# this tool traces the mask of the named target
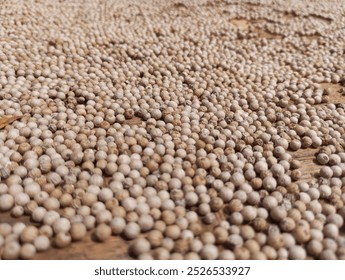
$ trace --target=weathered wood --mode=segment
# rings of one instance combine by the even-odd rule
[[[52,247],[48,251],[36,254],[35,259],[129,259],[128,250],[129,242],[118,236],[114,236],[103,243],[95,242],[91,231],[82,241],[73,243],[66,248],[60,249]],[[301,170],[302,174],[301,181],[309,181],[320,171],[320,165],[315,164],[315,155],[319,149],[301,149],[290,154],[295,158],[302,162]],[[282,36],[278,34],[274,34],[262,29],[254,27],[256,21],[251,22],[245,19],[232,19],[231,22],[235,27],[242,31],[246,31],[251,28],[257,34],[257,38],[268,38],[280,40]],[[345,96],[342,96],[339,91],[341,87],[337,84],[323,83],[319,87],[329,90],[330,103],[336,104],[341,103],[345,104]],[[27,216],[18,219],[11,217],[9,213],[0,213],[0,222],[6,222],[12,224],[16,222],[24,222],[26,225],[32,223]],[[4,128],[19,117],[6,117],[0,118],[0,128]],[[139,125],[144,121],[137,117],[125,121],[124,123],[130,125]],[[216,213],[217,219],[224,219],[223,213]],[[320,37],[311,34],[308,39],[312,40]],[[292,19],[294,15],[289,14],[285,16]],[[146,24],[150,25],[145,14],[145,20]],[[205,228],[209,229],[211,227],[206,225]],[[323,104],[314,106],[322,106]]]

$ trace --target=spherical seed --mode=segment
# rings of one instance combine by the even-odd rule
[[[170,258],[170,254],[168,250],[164,248],[160,247],[161,248],[157,248],[153,251],[152,255],[153,254],[154,259],[161,260],[168,260]]]
[[[322,260],[336,260],[337,258],[337,257],[333,251],[329,249],[325,249],[327,250],[323,250],[320,255],[319,258]]]
[[[296,223],[293,219],[289,217],[284,217],[286,218],[282,218],[279,223],[280,227],[283,231],[289,232],[293,230],[295,228],[296,224]]]
[[[135,256],[139,256],[141,255],[149,252],[151,247],[149,242],[147,239],[143,238],[139,238],[134,241],[134,242],[130,247],[130,252]]]
[[[128,223],[124,229],[123,233],[126,238],[129,239],[133,239],[137,237],[139,235],[140,231],[140,227],[137,223],[131,222],[129,223]]]
[[[265,255],[268,260],[273,260],[277,259],[278,255],[276,250],[270,246],[266,245],[262,247],[262,251]]]
[[[36,252],[36,250],[35,246],[29,243],[25,243],[20,249],[20,258],[23,259],[28,260],[32,259]]]
[[[326,166],[322,166],[322,168],[320,170],[320,176],[326,178],[331,178],[333,176],[333,172],[331,168],[332,167]]]
[[[267,196],[263,199],[262,203],[265,208],[269,210],[273,208],[277,207],[278,203],[276,199],[272,196]]]
[[[152,248],[155,248],[161,245],[163,238],[164,238],[162,233],[160,231],[156,230],[153,230],[148,233],[147,238]]]
[[[53,230],[51,226],[47,225],[44,225],[39,228],[39,233],[42,235],[44,235],[48,237],[49,238],[53,236]]]
[[[325,153],[319,153],[316,158],[318,163],[322,165],[323,165],[327,164],[329,160],[329,156]]]
[[[311,237],[310,234],[310,229],[306,226],[298,224],[293,231],[294,236],[297,242],[301,243],[301,244],[305,243],[309,241]]]
[[[146,232],[152,229],[154,225],[154,220],[152,216],[147,214],[144,214],[140,216],[138,220],[138,224],[142,232]]]
[[[59,209],[60,205],[60,203],[58,199],[53,197],[49,197],[49,198],[45,200],[43,204],[44,208],[48,211],[55,210],[55,211]]]
[[[104,224],[101,224],[97,226],[95,231],[95,235],[98,241],[103,242],[108,239],[111,235],[112,232],[110,227],[108,225]]]
[[[171,224],[175,223],[176,219],[176,215],[172,211],[166,210],[161,213],[161,218],[163,222],[167,225],[171,225]]]
[[[227,246],[229,246],[229,249],[233,249],[239,247],[243,245],[243,240],[241,236],[237,234],[234,234],[230,235],[227,241]]]
[[[85,205],[90,207],[95,203],[97,202],[97,195],[93,193],[85,193],[82,197],[82,201],[83,205]]]
[[[7,211],[11,209],[14,205],[14,197],[9,194],[4,194],[0,195],[0,211]]]
[[[238,247],[234,249],[234,252],[236,259],[241,260],[246,260],[250,258],[250,253],[248,249],[244,247]]]
[[[241,213],[235,212],[231,214],[229,219],[230,223],[237,225],[239,225],[243,223],[243,217]]]
[[[311,256],[318,257],[320,255],[323,250],[323,246],[321,242],[317,240],[312,240],[308,243],[307,248],[307,250],[308,254],[313,255]]]
[[[47,212],[47,211],[45,208],[41,207],[37,207],[32,213],[32,217],[33,221],[37,222],[41,222],[43,220],[44,216]]]
[[[132,211],[136,208],[137,204],[136,200],[135,199],[131,197],[129,197],[125,198],[122,202],[122,205],[127,212]]]
[[[186,260],[200,260],[200,256],[196,253],[192,252],[190,252],[186,254],[185,259]]]
[[[176,225],[171,225],[167,226],[167,227],[165,231],[165,236],[169,237],[170,238],[175,239],[179,238],[179,237],[181,233],[181,232],[180,228]]]
[[[296,151],[300,149],[301,147],[301,142],[299,140],[295,139],[291,141],[289,145],[289,147],[292,151]]]
[[[339,165],[341,163],[341,159],[339,155],[335,154],[331,154],[329,157],[329,164],[333,166]]]
[[[70,230],[71,226],[70,221],[68,219],[64,218],[58,218],[53,224],[53,229],[56,234],[62,232],[62,233],[66,233]]]
[[[295,245],[289,248],[289,259],[294,260],[304,260],[306,257],[306,252],[304,248],[300,246],[296,245]]]
[[[59,248],[63,248],[67,246],[71,243],[71,237],[68,233],[60,232],[55,236],[54,243],[54,245]]]
[[[174,244],[173,251],[182,254],[186,254],[190,249],[190,247],[193,251],[192,245],[191,247],[189,240],[185,239],[178,239]]]
[[[26,225],[25,224],[21,222],[19,222],[15,223],[12,227],[12,232],[15,234],[20,235],[22,232],[26,227]]]
[[[222,199],[221,199],[218,197],[213,197],[210,202],[210,206],[212,211],[215,212],[217,212],[219,210],[223,207],[223,203]]]
[[[287,214],[287,213],[284,207],[280,206],[279,206],[272,208],[270,212],[270,215],[273,220],[278,222],[285,218],[286,218]]]
[[[12,231],[12,226],[8,223],[0,223],[0,235],[4,237],[5,237],[11,233]]]
[[[28,226],[21,232],[20,237],[20,239],[22,243],[32,243],[38,235],[38,229],[34,226]]]
[[[83,222],[87,229],[88,230],[90,230],[94,228],[96,223],[96,218],[94,216],[88,215],[86,217],[85,215]]]
[[[267,244],[277,250],[279,250],[280,247],[281,249],[284,245],[287,246],[287,244],[284,244],[284,240],[283,236],[279,233],[271,232],[269,228],[269,233],[267,239]]]
[[[109,224],[112,219],[112,215],[110,211],[106,210],[103,210],[99,211],[96,215],[96,221],[98,224],[103,223]]]
[[[38,252],[43,251],[45,251],[49,249],[50,245],[51,244],[49,239],[48,236],[44,235],[40,235],[36,237],[33,243],[35,247],[35,248]]]
[[[56,211],[50,210],[51,211],[47,211],[44,215],[43,219],[43,223],[47,225],[53,225],[54,222],[58,219],[59,219],[60,215]]]
[[[229,188],[225,188],[225,187],[220,190],[219,195],[224,202],[228,202],[232,199],[233,195],[233,191]]]
[[[326,221],[329,223],[334,224],[339,228],[341,228],[343,226],[344,222],[343,217],[341,215],[337,214],[332,214],[328,216]]]
[[[216,219],[216,217],[214,213],[207,213],[202,219],[203,223],[209,225],[214,223]]]
[[[201,249],[200,253],[200,257],[203,259],[210,260],[214,260],[218,258],[219,253],[217,247],[211,244],[207,244]]]
[[[241,213],[243,217],[244,221],[251,221],[255,219],[257,215],[257,211],[255,207],[251,206],[245,206],[241,211]]]
[[[114,217],[110,224],[111,229],[113,234],[117,235],[122,233],[126,225],[126,223],[124,219],[119,217]]]
[[[199,157],[201,158],[197,159],[197,162],[196,162],[198,166],[198,167],[202,168],[206,170],[210,168],[211,167],[211,163],[209,159],[206,157]]]
[[[147,253],[143,254],[142,254],[138,256],[138,260],[153,260],[153,256],[151,254]]]
[[[333,239],[337,237],[339,234],[339,228],[334,224],[330,224],[332,223],[325,225],[324,230],[323,228],[323,232],[325,236],[326,237],[333,238]]]
[[[214,229],[214,233],[215,239],[216,244],[222,244],[226,242],[228,238],[228,233],[226,229],[220,226]]]
[[[13,260],[18,259],[18,258],[20,255],[21,248],[18,242],[14,241],[12,241],[7,243],[6,243],[4,247],[3,246],[2,258],[6,260]]]
[[[238,199],[232,199],[229,204],[228,208],[230,212],[231,213],[235,212],[239,212],[243,209],[243,205],[241,201]]]
[[[295,159],[293,159],[290,164],[291,169],[295,170],[300,168],[301,166],[301,162]]]
[[[233,174],[230,179],[232,183],[236,186],[239,186],[245,182],[245,178],[244,178],[243,174],[242,174],[238,172],[237,172]]]
[[[71,224],[70,233],[71,237],[73,241],[78,241],[82,240],[85,236],[87,232],[86,226],[82,223],[73,223]]]
[[[235,256],[232,251],[228,250],[224,250],[220,252],[218,258],[220,260],[235,260]]]
[[[265,177],[262,182],[263,187],[267,190],[270,191],[272,191],[276,188],[277,184],[276,180],[272,177]]]
[[[15,217],[22,217],[24,215],[25,211],[24,207],[18,205],[14,207],[13,206],[11,213],[12,216]]]
[[[215,239],[215,235],[214,237],[213,233],[206,231],[201,234],[200,239],[201,240],[203,244],[214,244],[216,240]]]

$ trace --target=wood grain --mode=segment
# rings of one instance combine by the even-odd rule
[[[16,120],[20,118],[20,116],[4,116],[0,118],[0,129],[4,128],[5,127],[10,124]]]
[[[36,254],[35,259],[92,259],[96,260],[111,259],[129,259],[131,258],[128,253],[129,242],[118,236],[114,236],[105,242],[101,243],[96,242],[91,233],[89,233],[82,241],[72,244],[66,248],[60,249],[52,247],[46,252]],[[300,169],[302,173],[301,181],[307,181],[314,177],[319,171],[321,166],[315,163],[315,155],[319,149],[299,149],[301,150],[291,153],[294,158],[299,160],[303,163]],[[322,88],[328,88],[330,91],[331,102],[338,102],[341,97],[339,93],[340,86],[332,84],[322,84]],[[13,218],[7,213],[0,213],[0,221],[12,224],[19,221],[29,224],[31,223],[28,217],[24,217],[20,219]],[[224,216],[220,214],[216,217],[220,219]]]
[[[128,246],[127,242],[120,237],[112,237],[106,241],[102,243],[96,242],[91,233],[89,233],[84,239],[78,242],[73,243],[65,248],[60,249],[56,248],[52,248],[46,252],[36,254],[35,259],[39,260],[48,259],[54,259],[61,260],[65,259],[76,260],[88,260],[92,259],[103,260],[111,260],[131,259],[127,252],[128,250]]]
[[[131,258],[128,251],[129,242],[118,236],[114,236],[105,242],[101,243],[95,242],[91,231],[82,241],[72,244],[66,248],[60,249],[52,247],[46,252],[36,254],[35,259],[100,259],[129,259]],[[320,166],[315,163],[315,155],[318,150],[316,149],[301,149],[301,150],[291,153],[294,158],[300,160],[302,163],[301,169],[302,174],[301,181],[307,181],[314,177],[320,171]],[[341,86],[339,84],[321,83],[320,87],[329,91],[330,103],[345,103],[345,97],[340,94],[340,90]],[[6,222],[12,224],[16,222],[23,222],[26,224],[31,224],[30,218],[26,216],[19,219],[11,217],[9,213],[0,213],[0,222]],[[233,25],[242,30],[248,30],[251,23],[243,19],[234,19],[231,21]],[[272,34],[265,30],[255,29],[258,34],[258,37],[280,39],[281,35]],[[135,117],[131,119],[124,122],[130,125],[139,125],[143,121],[139,118]],[[222,216],[221,214],[217,216],[219,220]],[[0,129],[2,124],[0,120]]]
[[[82,240],[78,242],[73,243],[65,248],[57,248],[51,247],[48,251],[35,254],[35,259],[40,260],[46,259],[51,260],[55,259],[58,260],[71,259],[75,260],[82,259],[97,259],[101,260],[112,259],[129,259],[130,257],[127,252],[128,250],[128,246],[127,242],[120,237],[116,236],[112,237],[105,242],[101,243],[97,242],[93,236],[92,232],[89,232],[86,237]],[[28,224],[38,225],[38,224],[31,222],[28,216],[21,217],[20,219],[12,217],[9,213],[0,213],[0,222],[8,223],[12,225],[18,222],[22,222],[28,225]]]

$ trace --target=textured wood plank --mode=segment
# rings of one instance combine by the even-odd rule
[[[58,249],[53,247],[46,252],[36,254],[35,259],[55,259],[59,260],[68,259],[74,260],[81,259],[96,259],[100,260],[121,259],[128,259],[130,258],[127,252],[128,250],[128,245],[122,238],[118,237],[113,237],[102,243],[96,242],[90,232],[84,239],[78,242],[73,243],[65,248]]]
[[[91,231],[82,241],[72,244],[66,248],[60,249],[52,247],[47,252],[39,253],[34,257],[37,259],[129,259],[128,250],[128,246],[130,242],[123,239],[117,236],[112,237],[103,243],[95,242]],[[320,165],[315,164],[315,155],[319,149],[301,149],[301,150],[291,153],[295,159],[299,159],[302,163],[301,170],[302,174],[301,181],[307,181],[314,177],[320,170]],[[330,100],[329,102],[334,104],[345,103],[345,96],[341,95],[340,91],[341,87],[339,84],[323,83],[319,86],[329,92]],[[9,213],[0,213],[0,222],[6,222],[12,224],[19,221],[28,224],[32,223],[29,218],[26,216],[19,219],[11,217]],[[252,23],[244,19],[232,19],[231,22],[234,26],[241,30],[245,31],[252,27]],[[283,36],[270,33],[269,31],[257,28],[253,28],[259,37],[278,39],[279,40]],[[131,125],[140,125],[142,121],[140,118],[134,117],[133,119],[127,120],[124,123]],[[217,219],[221,219],[225,216],[221,212],[216,215]],[[310,35],[308,39],[318,39],[318,36]],[[292,18],[296,16],[288,14],[287,17]],[[0,129],[2,124],[0,119]],[[205,229],[210,227],[205,225]]]
[[[0,118],[0,129],[5,127],[10,124],[16,120],[20,118],[20,116],[4,116]]]
[[[78,242],[73,243],[65,248],[57,248],[51,247],[48,251],[39,253],[36,254],[34,259],[55,259],[59,260],[68,259],[100,259],[98,260],[107,259],[129,259],[130,257],[127,252],[128,250],[128,246],[127,242],[120,237],[114,236],[109,239],[104,243],[100,243],[96,241],[91,232],[89,232],[86,237],[82,240]],[[12,217],[9,213],[0,213],[0,223],[8,223],[12,225],[18,222],[22,222],[26,224],[30,224],[39,225],[31,222],[28,216],[21,217],[20,219]]]

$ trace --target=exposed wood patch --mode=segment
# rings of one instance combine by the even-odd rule
[[[239,29],[242,30],[248,30],[249,28],[249,24],[248,20],[244,19],[233,19],[229,21]]]
[[[255,32],[259,35],[257,36],[261,38],[274,39],[282,39],[283,37],[283,36],[279,34],[275,34],[270,32],[269,31],[257,28],[255,28]]]
[[[134,116],[134,117],[130,119],[126,119],[124,122],[124,124],[133,125],[138,125],[142,124],[142,119],[138,117]]]
[[[320,87],[326,91],[326,94],[328,94],[330,98],[330,101],[335,104],[341,103],[345,104],[345,95],[344,95],[340,92],[343,91],[343,90],[340,84],[330,83],[320,83]]]
[[[22,117],[20,116],[16,116],[9,115],[1,117],[0,118],[0,129],[1,129],[5,127],[13,122],[18,119]]]

